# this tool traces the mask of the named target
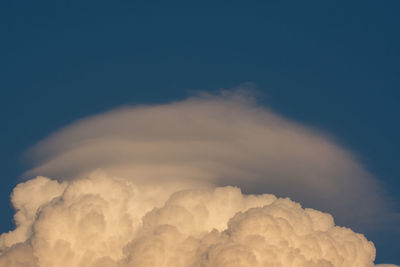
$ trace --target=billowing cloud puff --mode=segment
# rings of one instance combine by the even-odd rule
[[[35,160],[34,167],[25,174],[29,176],[43,175],[17,185],[12,194],[12,203],[15,208],[15,230],[0,235],[0,267],[126,267],[130,266],[219,267],[229,266],[320,267],[374,267],[375,247],[365,236],[343,227],[336,226],[330,211],[340,223],[359,228],[376,225],[392,211],[380,185],[350,153],[316,131],[293,122],[257,105],[252,99],[239,93],[223,92],[216,96],[204,95],[165,105],[126,107],[81,120],[55,133],[30,150],[28,155]],[[302,208],[298,201],[310,208]]]
[[[363,168],[353,155],[316,131],[284,118],[265,108],[259,106],[249,97],[239,93],[223,92],[216,96],[206,95],[190,98],[186,100],[163,105],[128,107],[118,109],[78,121],[67,127],[60,130],[34,147],[29,154],[35,161],[35,166],[26,174],[30,176],[41,175],[63,179],[86,175],[95,169],[101,168],[111,174],[130,178],[138,184],[153,184],[162,183],[172,188],[167,192],[194,187],[234,185],[240,187],[245,193],[271,193],[284,197],[288,196],[307,206],[332,213],[340,224],[349,225],[363,231],[378,221],[389,217],[390,205],[384,196],[382,188],[374,177]]]
[[[83,267],[174,266],[230,266],[322,267],[363,267],[374,266],[375,246],[363,236],[347,228],[336,226],[331,215],[313,209],[303,208],[297,203],[287,198],[278,198],[271,194],[255,195],[243,195],[237,187],[220,187],[204,189],[194,189],[179,191],[167,196],[156,193],[162,186],[147,187],[135,184],[132,180],[109,176],[101,172],[96,172],[88,177],[60,183],[41,176],[19,185],[14,189],[12,201],[17,211],[15,217],[18,226],[14,231],[1,235],[0,267],[57,267],[69,266]]]

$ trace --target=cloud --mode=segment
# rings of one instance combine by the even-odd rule
[[[305,208],[287,198],[278,198],[271,194],[255,195],[243,195],[238,187],[221,187],[178,191],[163,201],[164,196],[155,193],[163,185],[154,185],[154,188],[137,185],[130,179],[114,177],[98,171],[85,178],[60,183],[43,177],[38,177],[21,184],[14,190],[13,205],[17,208],[16,217],[30,218],[19,225],[15,231],[1,235],[1,239],[14,238],[17,243],[1,244],[0,267],[17,267],[28,266],[32,267],[95,266],[119,267],[138,266],[183,266],[244,266],[319,267],[323,266],[362,267],[374,266],[375,246],[363,236],[347,228],[335,226],[332,215],[312,209]],[[23,239],[13,234],[23,228],[25,235]],[[31,198],[21,197],[28,194]],[[35,214],[32,220],[30,214]]]
[[[33,168],[25,174],[29,177],[38,176],[16,186],[10,198],[15,209],[15,230],[0,235],[0,267],[67,267],[190,266],[206,266],[349,267],[397,266],[393,265],[374,265],[375,248],[373,243],[349,228],[336,226],[331,212],[341,225],[349,225],[359,229],[379,225],[393,210],[376,178],[365,170],[352,154],[315,130],[289,120],[257,104],[254,99],[240,92],[223,92],[218,95],[202,95],[164,105],[125,107],[78,121],[56,132],[38,144],[28,152],[28,157],[34,159]]]
[[[245,193],[271,193],[281,196],[287,196],[308,206],[334,214],[340,224],[344,224],[361,229],[373,228],[381,220],[385,220],[391,212],[391,206],[377,180],[357,161],[353,155],[316,130],[298,124],[256,104],[254,99],[240,92],[223,91],[220,95],[210,95],[204,94],[181,101],[163,105],[124,107],[78,121],[58,131],[31,149],[28,155],[35,160],[35,165],[26,175],[30,177],[40,175],[62,179],[83,176],[95,169],[100,168],[111,174],[129,178],[139,184],[163,183],[170,188],[169,193],[181,189],[197,187],[233,185],[240,187]]]

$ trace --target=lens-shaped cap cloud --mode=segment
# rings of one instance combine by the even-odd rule
[[[36,165],[28,172],[28,176],[42,175],[59,179],[76,177],[100,168],[110,173],[133,179],[139,183],[160,183],[190,186],[207,184],[223,186],[228,185],[238,186],[246,193],[271,193],[284,197],[288,196],[308,206],[332,213],[340,223],[368,227],[388,217],[391,207],[378,180],[363,167],[350,152],[316,130],[299,124],[283,117],[264,107],[257,105],[254,98],[239,91],[224,91],[218,95],[209,95],[205,94],[170,104],[121,108],[81,120],[55,133],[40,143],[29,152],[36,161]]]

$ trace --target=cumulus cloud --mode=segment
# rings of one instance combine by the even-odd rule
[[[166,198],[155,193],[162,185],[153,188],[137,185],[130,179],[113,177],[101,172],[96,172],[87,177],[62,183],[42,177],[38,177],[17,186],[13,193],[13,204],[17,210],[16,217],[24,218],[14,231],[1,235],[0,267],[53,267],[74,266],[78,267],[103,266],[111,267],[148,266],[182,267],[187,266],[234,266],[319,267],[323,266],[362,267],[374,266],[375,246],[363,236],[343,227],[335,226],[333,218],[330,214],[307,208],[287,198],[278,198],[271,194],[253,195],[245,195],[236,187],[222,187],[178,191]],[[15,234],[23,231],[23,235]]]
[[[0,235],[0,267],[71,267],[185,266],[221,267],[225,266],[326,267],[367,267],[396,265],[374,265],[375,248],[373,243],[351,229],[335,225],[332,213],[341,225],[349,225],[360,228],[377,224],[392,211],[379,183],[350,153],[317,131],[289,120],[257,104],[251,97],[237,92],[223,92],[219,95],[203,95],[164,105],[125,107],[78,121],[54,133],[29,151],[28,156],[34,160],[34,167],[25,174],[38,177],[17,185],[10,198],[16,211],[14,218],[16,227],[13,231]]]
[[[101,168],[111,174],[133,179],[137,183],[163,183],[176,190],[194,187],[234,185],[240,187],[245,193],[273,193],[279,196],[288,196],[304,205],[332,213],[339,223],[363,229],[388,216],[390,205],[376,179],[355,159],[353,155],[317,131],[289,120],[257,104],[252,98],[237,92],[223,92],[219,95],[203,95],[164,105],[129,107],[120,108],[106,113],[86,118],[60,130],[35,146],[28,154],[35,162],[34,166],[26,175],[30,177],[40,175],[62,179],[85,175],[95,169]]]

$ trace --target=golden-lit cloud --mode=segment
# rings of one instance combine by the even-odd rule
[[[28,156],[34,160],[34,167],[25,174],[30,177],[39,176],[17,185],[12,194],[12,203],[16,210],[15,217],[16,229],[0,236],[0,267],[67,267],[196,266],[354,267],[393,266],[389,265],[374,265],[375,247],[365,236],[345,227],[335,226],[333,215],[341,225],[364,229],[379,224],[393,212],[382,188],[374,177],[357,161],[353,155],[319,132],[289,120],[255,103],[252,98],[241,93],[224,91],[218,95],[203,95],[164,105],[125,107],[78,121],[54,133],[29,151]]]
[[[162,202],[164,196],[156,194],[163,186],[145,187],[135,184],[132,180],[113,177],[101,172],[95,172],[86,178],[60,183],[43,177],[39,177],[21,184],[13,192],[13,204],[18,209],[16,214],[17,230],[2,235],[0,248],[3,252],[0,258],[0,267],[19,267],[23,266],[48,267],[59,266],[94,267],[163,266],[167,267],[192,266],[236,266],[319,267],[324,266],[363,267],[374,266],[375,246],[363,236],[347,228],[335,226],[332,215],[312,209],[304,209],[298,203],[269,194],[257,195],[243,195],[238,187],[219,187],[199,190],[195,189],[176,192]],[[37,194],[42,198],[31,202],[29,196],[34,199]]]

